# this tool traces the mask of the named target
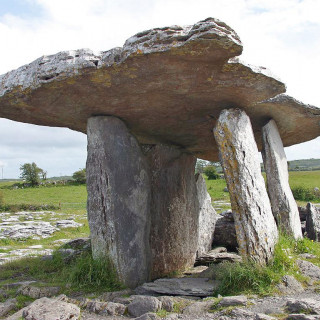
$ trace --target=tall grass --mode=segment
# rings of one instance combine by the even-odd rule
[[[285,235],[280,235],[279,241],[275,247],[274,258],[267,266],[260,266],[250,260],[239,263],[223,263],[214,267],[214,278],[220,281],[220,285],[214,294],[231,295],[245,293],[249,294],[268,295],[274,293],[276,290],[276,286],[284,275],[292,275],[301,280],[303,279],[294,261],[300,253],[312,253],[318,257],[313,260],[316,264],[320,262],[320,244],[305,238],[297,241]]]

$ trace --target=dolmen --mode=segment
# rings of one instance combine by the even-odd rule
[[[239,37],[233,29],[217,19],[209,18],[187,27],[174,26],[154,29],[141,32],[128,39],[122,47],[96,53],[86,49],[67,51],[42,57],[29,64],[0,76],[0,117],[22,122],[46,126],[65,127],[87,134],[88,144],[87,172],[88,216],[94,258],[110,258],[124,284],[132,288],[148,280],[161,277],[193,265],[201,241],[202,248],[207,245],[199,233],[199,221],[208,218],[211,226],[215,224],[202,211],[205,198],[199,199],[194,171],[196,157],[212,161],[221,160],[230,194],[239,250],[244,259],[249,258],[261,264],[267,263],[272,257],[280,228],[297,239],[302,236],[298,211],[288,184],[288,174],[284,147],[310,140],[320,136],[320,109],[300,102],[285,94],[285,85],[264,68],[251,66],[241,61],[242,45]],[[267,191],[261,172],[258,151],[262,151],[267,175]]]

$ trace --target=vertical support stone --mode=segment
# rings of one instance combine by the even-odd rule
[[[306,233],[308,238],[315,241],[320,241],[320,210],[311,203],[309,202],[306,207],[307,211],[306,218]]]
[[[219,150],[220,157],[224,170],[225,176],[230,194],[232,209],[234,216],[237,239],[239,246],[239,251],[242,256],[252,259],[261,264],[265,264],[273,255],[274,249],[278,236],[277,227],[271,209],[270,203],[265,186],[264,180],[261,173],[258,151],[249,118],[244,111],[237,109],[231,109],[227,110],[223,110],[220,115],[214,130],[214,134]]]
[[[302,238],[301,223],[300,221],[298,208],[289,185],[289,179],[287,161],[282,141],[276,124],[274,120],[270,120],[262,129],[263,143],[263,148],[262,153],[267,179],[268,192],[271,204],[273,214],[280,228],[286,233],[293,236],[296,239]]]
[[[199,205],[199,224],[198,241],[197,256],[200,256],[212,249],[213,236],[214,234],[216,221],[218,216],[215,210],[212,206],[211,202],[211,198],[207,190],[206,184],[205,180],[202,175],[198,173],[196,176],[196,180],[197,194]]]
[[[152,255],[152,271],[151,275],[153,279],[167,275],[173,272],[183,270],[194,265],[198,241],[198,221],[199,207],[194,173],[196,158],[193,156],[182,152],[180,149],[162,145],[147,145],[143,148],[148,160],[151,172],[151,236],[150,236]]]
[[[94,258],[103,257],[109,257],[117,270],[120,280],[130,288],[149,280],[150,268],[150,249],[149,245],[150,225],[150,185],[148,169],[148,165],[137,141],[130,133],[125,125],[120,119],[106,116],[89,117],[87,128],[88,150],[87,166],[88,216],[93,254]]]

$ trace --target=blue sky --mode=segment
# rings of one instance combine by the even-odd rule
[[[11,0],[0,0],[0,34],[3,45],[0,51],[0,74],[4,73],[30,62],[43,55],[71,49],[88,48],[99,51],[122,45],[127,38],[142,30],[169,25],[187,25],[212,16],[225,22],[235,29],[243,42],[244,48],[242,59],[252,64],[265,66],[286,83],[289,94],[306,103],[320,106],[319,84],[318,77],[320,73],[320,0],[314,0],[177,0]],[[69,174],[85,166],[86,156],[86,136],[68,129],[56,128],[46,128],[0,119],[0,165],[4,166],[4,177],[9,178],[18,177],[20,164],[33,161],[48,172],[48,177],[63,174]],[[291,147],[286,149],[288,159],[320,158],[320,138],[314,141]]]

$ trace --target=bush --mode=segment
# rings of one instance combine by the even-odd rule
[[[215,167],[213,166],[207,166],[206,168],[205,166],[204,172],[208,179],[209,180],[215,180],[219,179],[220,176],[219,175],[217,172]]]
[[[292,188],[292,192],[295,199],[295,200],[306,201],[312,201],[316,199],[316,196],[313,190],[307,188],[302,186],[300,186]]]
[[[2,191],[0,191],[0,205],[1,207],[4,203],[4,195]]]

